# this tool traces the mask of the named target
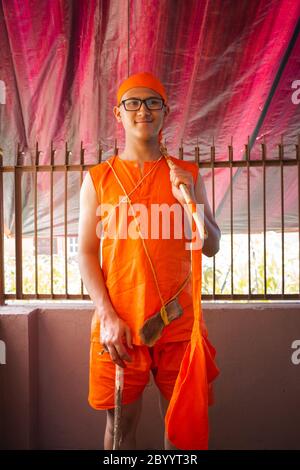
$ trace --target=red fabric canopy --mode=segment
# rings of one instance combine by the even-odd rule
[[[112,154],[115,137],[121,150],[124,143],[124,131],[117,123],[112,111],[118,86],[128,75],[141,71],[150,71],[157,75],[166,87],[171,109],[164,132],[170,154],[176,156],[182,139],[187,160],[193,158],[194,147],[198,138],[203,161],[209,159],[209,147],[214,137],[218,160],[227,159],[227,146],[232,135],[236,158],[244,158],[244,146],[249,135],[253,158],[259,158],[259,144],[265,134],[270,151],[269,157],[276,155],[276,144],[283,133],[287,158],[295,158],[294,146],[299,132],[300,112],[300,47],[299,26],[300,0],[258,0],[233,2],[229,0],[202,1],[150,0],[101,0],[78,1],[46,0],[7,0],[0,5],[0,145],[4,151],[4,164],[15,163],[16,143],[20,141],[26,164],[34,161],[35,145],[38,140],[41,150],[40,163],[50,163],[50,141],[55,142],[57,164],[64,161],[64,143],[66,139],[72,152],[71,162],[79,162],[80,142],[84,143],[87,163],[97,163],[97,144],[102,143],[105,158]],[[229,232],[229,170],[216,169],[216,219],[223,233]],[[245,171],[234,169],[234,228],[236,232],[247,232]],[[298,230],[297,174],[292,167],[285,170],[285,185],[288,190],[285,201],[285,230]],[[268,228],[275,230],[280,227],[279,173],[277,169],[268,169],[270,183],[267,189],[272,195],[268,208]],[[261,170],[251,168],[252,232],[260,231],[262,227],[261,202]],[[38,215],[39,235],[45,234],[49,224],[49,174],[39,174],[38,184],[43,196],[39,201]],[[77,234],[79,180],[78,175],[70,175],[68,185],[69,233]],[[23,226],[25,235],[33,232],[32,198],[32,177],[26,173],[23,181],[24,189]],[[63,191],[62,176],[57,174],[55,180],[55,235],[63,234]],[[14,232],[12,176],[5,175],[5,224]],[[203,171],[210,199],[210,169]]]

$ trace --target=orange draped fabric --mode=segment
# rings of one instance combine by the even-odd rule
[[[191,268],[190,251],[186,248],[187,238],[174,238],[174,228],[179,218],[170,212],[170,232],[167,239],[162,237],[162,222],[156,234],[151,233],[152,217],[151,206],[164,204],[170,208],[174,203],[182,215],[184,210],[172,193],[168,166],[163,157],[160,161],[145,161],[143,175],[152,170],[139,186],[134,190],[142,176],[139,168],[135,162],[121,159],[117,156],[113,156],[109,160],[121,181],[127,193],[133,191],[130,197],[133,204],[142,204],[147,213],[148,219],[148,237],[145,242],[155,270],[159,287],[165,302],[175,294],[188,276]],[[137,345],[143,344],[139,336],[139,331],[146,320],[160,310],[161,304],[149,262],[146,256],[140,237],[134,238],[102,238],[101,243],[101,265],[104,278],[110,299],[117,313],[131,328],[133,343]],[[193,323],[193,312],[192,285],[191,278],[179,296],[179,301],[184,311],[182,317],[173,322],[164,329],[160,342],[182,341],[190,339]],[[99,204],[117,206],[124,193],[106,161],[93,167],[89,170],[97,192]],[[108,231],[116,222],[119,234],[123,233],[125,223],[123,215],[123,211],[120,207],[114,211],[116,218],[103,216],[103,227]],[[192,173],[195,183],[198,175],[198,166],[193,163],[187,162],[171,157],[175,163]],[[92,341],[99,342],[100,326],[98,317],[95,311],[92,322]],[[130,214],[128,226],[135,227],[133,218]],[[184,236],[184,227],[182,222],[182,232]],[[123,208],[128,207],[126,202]]]
[[[191,252],[192,258],[192,278],[193,294],[194,324],[190,342],[185,352],[167,412],[165,418],[166,431],[168,438],[176,448],[187,450],[204,450],[208,449],[209,428],[208,421],[208,407],[212,402],[212,396],[210,395],[212,382],[219,374],[219,370],[214,361],[216,351],[202,331],[200,327],[202,314],[201,307],[201,275],[202,253],[201,249],[194,248]],[[195,224],[193,220],[194,229],[195,231]]]

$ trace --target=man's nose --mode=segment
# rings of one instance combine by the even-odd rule
[[[142,102],[141,105],[140,110],[139,108],[138,112],[146,112],[147,114],[151,114],[150,113],[147,107],[145,102]]]

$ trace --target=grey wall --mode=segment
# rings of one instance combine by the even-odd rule
[[[60,449],[102,449],[105,418],[105,412],[93,410],[87,402],[88,388],[89,336],[92,312],[91,303],[77,305],[43,305],[28,307],[5,306],[0,308],[0,339],[6,344],[6,364],[0,365],[0,441],[2,449],[21,448]],[[217,349],[217,363],[222,372],[215,382],[216,404],[210,408],[210,449],[300,449],[298,426],[300,419],[300,365],[292,364],[291,357],[294,351],[291,347],[294,340],[300,340],[300,304],[295,303],[237,304],[225,303],[215,304],[203,303],[203,310],[211,341]],[[145,390],[143,412],[138,432],[138,449],[159,449],[163,447],[163,423],[159,413],[157,391],[152,381]]]

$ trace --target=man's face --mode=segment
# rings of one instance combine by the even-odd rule
[[[169,106],[167,105],[160,110],[148,110],[144,102],[138,111],[128,111],[125,109],[123,104],[119,107],[115,106],[113,110],[117,120],[122,123],[126,134],[126,138],[134,138],[147,141],[152,140],[157,140],[159,132],[163,125],[165,116],[169,113]],[[151,89],[142,87],[137,87],[129,90],[122,96],[121,101],[131,98],[136,98],[145,99],[151,97],[161,98],[161,95]]]

